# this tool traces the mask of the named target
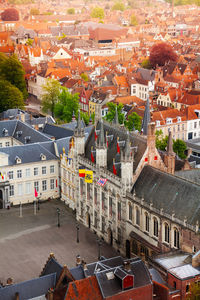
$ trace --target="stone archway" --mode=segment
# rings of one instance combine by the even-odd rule
[[[0,209],[3,209],[3,192],[0,188]]]
[[[108,242],[112,247],[113,243],[113,234],[111,229],[109,226],[108,231]]]

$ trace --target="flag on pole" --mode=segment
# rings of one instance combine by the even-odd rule
[[[88,183],[92,183],[93,181],[93,171],[87,170],[86,169],[85,176],[85,182]]]
[[[98,136],[96,132],[96,130],[94,131],[95,137],[95,142],[97,140]]]
[[[97,184],[103,187],[106,183],[107,181],[107,179],[101,178],[97,181]]]
[[[114,175],[117,175],[117,171],[115,165],[115,160],[113,158],[113,171]]]
[[[117,153],[120,153],[120,148],[118,140],[118,137],[117,139]]]
[[[4,180],[4,177],[1,171],[0,173],[0,177],[1,175],[2,180]]]
[[[85,177],[85,169],[82,167],[80,167],[79,170],[79,177]]]
[[[38,193],[35,187],[35,197],[37,198],[38,197]]]

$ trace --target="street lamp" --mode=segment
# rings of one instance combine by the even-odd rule
[[[102,240],[99,238],[97,238],[98,250],[98,259],[99,261],[101,256],[101,252]]]
[[[38,197],[38,212],[40,209],[40,198],[42,194],[43,193],[40,193],[40,197]]]
[[[79,243],[79,230],[80,228],[78,223],[76,223],[77,235],[77,243]]]
[[[58,222],[57,226],[60,227],[60,208],[57,208],[57,212]]]

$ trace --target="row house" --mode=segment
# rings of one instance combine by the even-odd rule
[[[163,137],[167,136],[170,130],[172,132],[172,136],[174,140],[178,139],[187,140],[187,119],[185,113],[182,112],[176,109],[168,109],[170,110],[166,110],[157,112],[152,112],[152,121],[155,122],[156,126],[156,130],[162,130],[162,133]]]
[[[0,166],[1,170],[0,189],[0,206],[2,209],[11,205],[16,205],[26,203],[30,203],[37,199],[57,198],[59,194],[58,188],[59,160],[56,154],[57,145],[43,134],[37,131],[27,124],[20,121],[12,120],[14,121],[0,121],[0,141],[2,145],[0,149]],[[48,142],[52,144],[54,151],[50,152],[48,146],[47,147]]]

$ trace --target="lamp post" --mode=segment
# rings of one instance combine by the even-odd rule
[[[57,226],[60,227],[60,208],[57,208],[57,212],[58,222]]]
[[[77,237],[77,243],[79,243],[79,230],[80,228],[78,222],[76,223]]]
[[[98,250],[98,259],[99,261],[101,256],[101,252],[102,240],[99,238],[97,238]]]
[[[40,200],[42,193],[40,193],[40,196],[38,198],[38,212],[40,209]]]

